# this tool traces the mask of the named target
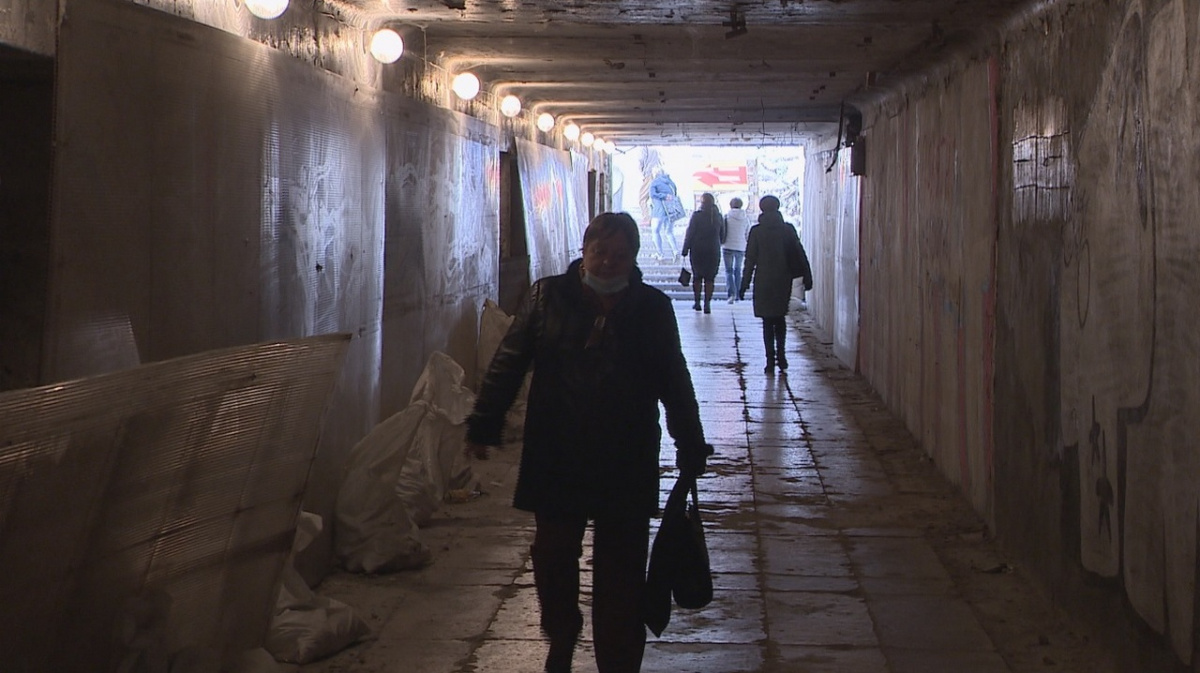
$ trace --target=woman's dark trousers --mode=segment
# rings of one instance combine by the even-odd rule
[[[762,318],[763,332],[763,339],[767,362],[765,370],[769,373],[777,365],[782,370],[786,370],[788,366],[785,352],[786,336],[786,321],[784,316]]]
[[[636,517],[631,519],[597,519],[593,525],[593,560],[592,615],[595,656],[599,673],[639,673],[646,640],[646,633],[641,611],[649,534],[649,519]],[[532,552],[534,576],[541,612],[541,625],[550,642],[550,654],[546,663],[546,671],[557,673],[569,671],[571,657],[582,626],[582,616],[578,605],[580,561],[587,518],[580,516],[555,516],[538,513],[536,517],[536,529]]]

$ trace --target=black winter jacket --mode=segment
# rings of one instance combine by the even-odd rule
[[[535,282],[491,362],[468,422],[468,439],[484,445],[499,445],[505,417],[531,365],[533,370],[525,420],[524,443],[513,506],[527,511],[595,516],[651,516],[657,511],[660,443],[659,400],[666,411],[667,427],[679,450],[708,453],[691,379],[680,345],[678,329],[671,301],[663,292],[643,283],[636,267],[626,293],[598,326],[599,310],[583,292],[578,259],[562,274]]]

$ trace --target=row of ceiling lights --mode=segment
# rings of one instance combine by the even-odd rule
[[[395,63],[404,53],[403,38],[393,30],[385,28],[376,32],[372,37],[369,48],[372,55],[377,61],[386,64]],[[563,136],[570,142],[579,141],[582,145],[610,154],[616,150],[615,143],[596,137],[591,132],[582,132],[577,124],[570,122],[563,127]],[[275,19],[282,15],[288,6],[290,0],[245,0],[248,11],[262,19]],[[458,97],[464,100],[472,100],[479,94],[481,85],[477,76],[469,72],[463,72],[453,78],[451,88]],[[500,102],[500,112],[510,118],[516,117],[522,111],[522,104],[519,98],[511,94],[503,97]],[[548,113],[541,113],[536,120],[536,126],[543,132],[549,132],[557,125],[554,116]]]

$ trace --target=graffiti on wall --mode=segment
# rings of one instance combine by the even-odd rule
[[[1190,217],[1199,199],[1180,184],[1181,167],[1170,149],[1179,142],[1176,115],[1189,94],[1186,84],[1186,25],[1179,2],[1149,15],[1134,1],[1128,11],[1090,103],[1074,133],[1078,180],[1063,238],[1060,296],[1061,425],[1063,446],[1078,446],[1080,562],[1087,571],[1118,583],[1141,620],[1169,641],[1182,662],[1192,662],[1196,603],[1198,499],[1195,487],[1200,471],[1195,442],[1200,429],[1200,392],[1194,391],[1198,340],[1192,305],[1200,276],[1192,270],[1200,239]],[[1194,136],[1183,141],[1194,146]]]

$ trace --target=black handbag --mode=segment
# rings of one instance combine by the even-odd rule
[[[807,291],[812,289],[812,274],[810,264],[805,251],[798,239],[793,245],[789,245],[786,249],[786,259],[789,273],[792,278],[803,278],[805,290]]]
[[[691,272],[686,267],[682,267],[678,279],[679,283],[683,286],[686,287],[690,285],[692,276]]]
[[[660,636],[669,622],[672,602],[684,609],[698,609],[707,606],[713,598],[713,585],[708,553],[702,525],[699,515],[696,479],[680,477],[673,488],[663,511],[661,524],[652,545],[643,604],[643,621],[656,636]]]

